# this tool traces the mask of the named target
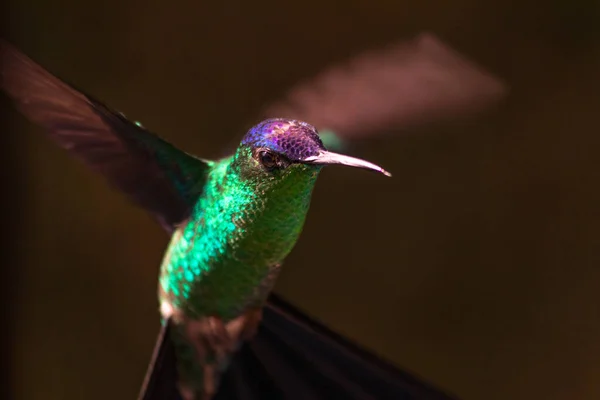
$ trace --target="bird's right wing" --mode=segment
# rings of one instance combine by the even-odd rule
[[[112,185],[127,195],[134,203],[150,212],[167,231],[172,231],[175,226],[186,219],[203,188],[209,168],[209,163],[185,153],[137,124],[130,121],[122,114],[114,111],[51,74],[4,40],[0,39],[0,88],[12,99],[16,106],[28,119],[44,128],[53,140],[96,171],[105,176]]]
[[[452,118],[468,116],[481,112],[494,105],[507,94],[507,87],[501,80],[473,63],[431,34],[424,33],[409,41],[404,40],[382,49],[363,53],[344,63],[330,67],[315,77],[292,87],[283,98],[264,108],[263,117],[285,117],[308,121],[319,129],[327,147],[338,148],[349,139],[372,136],[399,129],[426,124]]]

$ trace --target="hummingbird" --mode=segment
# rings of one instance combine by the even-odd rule
[[[300,312],[271,292],[284,261],[300,236],[319,174],[324,167],[335,165],[364,169],[390,177],[390,173],[374,163],[330,150],[313,124],[284,114],[294,113],[289,106],[306,104],[306,91],[294,92],[286,102],[274,107],[283,115],[264,119],[245,133],[232,155],[216,160],[209,160],[184,152],[124,115],[55,76],[6,41],[0,41],[0,86],[25,116],[45,129],[57,143],[106,178],[110,184],[130,198],[134,204],[148,211],[171,237],[162,262],[158,282],[158,301],[162,324],[153,357],[139,399],[166,399],[201,400],[247,398],[338,398],[451,399],[448,395],[379,360]],[[350,123],[331,111],[329,124],[319,121],[320,125],[336,131],[358,127],[365,132],[393,113],[387,103],[384,114],[372,120],[362,116],[363,125]],[[482,99],[498,98],[503,93],[502,86],[486,77],[488,85],[474,85],[477,89],[468,102],[472,109],[481,108]],[[423,108],[440,108],[440,101],[428,98]],[[372,63],[362,69],[373,71]]]

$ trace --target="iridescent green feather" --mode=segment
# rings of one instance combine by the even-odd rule
[[[294,164],[285,169],[267,173],[251,155],[250,147],[242,146],[234,156],[217,162],[213,165],[201,196],[189,220],[174,236],[162,266],[160,283],[161,301],[165,301],[191,317],[215,315],[226,321],[236,317],[253,302],[260,301],[255,291],[272,267],[282,262],[291,250],[300,234],[310,202],[311,193],[320,168],[301,164]]]

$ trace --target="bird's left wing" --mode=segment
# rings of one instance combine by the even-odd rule
[[[205,182],[209,164],[184,152],[116,112],[53,75],[4,40],[0,39],[0,88],[13,100],[17,107],[28,119],[46,129],[50,137],[60,145],[93,169],[106,177],[112,186],[125,193],[134,203],[150,212],[167,231],[172,231],[175,226],[187,218]]]

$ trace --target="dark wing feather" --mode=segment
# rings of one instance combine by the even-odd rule
[[[268,117],[287,117],[308,121],[322,131],[331,130],[342,140],[351,137],[368,136],[392,129],[400,129],[452,117],[464,116],[485,110],[505,96],[507,89],[503,82],[475,65],[445,45],[432,35],[423,33],[415,39],[398,43],[382,50],[363,53],[348,62],[325,70],[313,79],[293,87],[284,99],[265,108],[264,115]]]
[[[152,213],[167,230],[186,219],[205,182],[208,167],[207,163],[183,152],[145,129],[128,120],[121,114],[113,111],[96,100],[84,94],[51,74],[5,41],[0,40],[0,86],[12,99],[20,111],[29,119],[46,129],[52,138],[62,147],[81,159],[93,169],[105,176],[111,184],[128,195],[135,203]]]
[[[348,341],[305,315],[277,296],[272,294],[265,309],[262,322],[254,339],[243,346],[235,356],[222,378],[219,390],[214,400],[326,400],[332,399],[349,400],[456,400],[456,398],[445,393],[405,372],[401,371]],[[139,400],[179,400],[176,390],[175,357],[161,357],[156,354],[173,354],[173,344],[160,335],[153,361],[148,371],[148,375]]]

